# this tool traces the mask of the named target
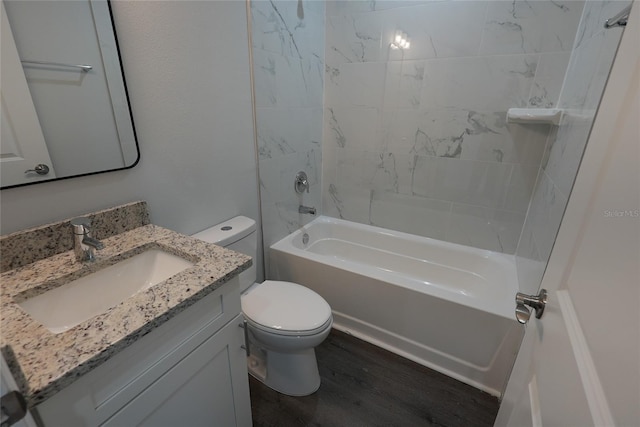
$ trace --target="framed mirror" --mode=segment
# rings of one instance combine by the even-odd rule
[[[1,105],[0,174],[1,189],[130,168],[136,165],[140,156],[109,2],[105,0],[2,0],[0,78]]]

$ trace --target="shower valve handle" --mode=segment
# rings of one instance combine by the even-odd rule
[[[307,174],[303,171],[301,171],[296,174],[294,185],[295,191],[299,194],[301,194],[306,190],[307,193],[309,193],[309,184]]]

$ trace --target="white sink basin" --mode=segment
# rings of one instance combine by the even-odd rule
[[[147,289],[192,266],[193,263],[175,255],[156,249],[151,249],[124,260],[118,263],[24,301],[18,304],[23,310],[53,333],[63,332],[97,315],[122,302],[136,293]]]

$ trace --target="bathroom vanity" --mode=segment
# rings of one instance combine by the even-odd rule
[[[1,237],[0,244],[3,254],[1,282],[2,353],[35,418],[43,425],[104,426],[139,425],[161,426],[190,425],[251,425],[251,416],[238,274],[251,266],[250,257],[149,224],[144,201],[90,215],[95,233],[104,245],[95,262],[81,263],[77,261],[66,235],[70,233],[68,220]],[[25,301],[41,296],[122,263],[150,250],[159,250],[188,261],[188,267],[149,288],[138,291],[100,313],[66,329],[52,327],[47,317],[37,321],[20,306]],[[70,307],[95,304],[109,297],[97,291],[94,297],[72,302]]]

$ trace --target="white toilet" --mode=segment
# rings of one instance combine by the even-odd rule
[[[333,321],[330,306],[322,297],[313,291],[300,285],[289,282],[267,280],[262,283],[255,283],[256,277],[257,234],[255,221],[247,217],[239,216],[193,235],[193,237],[231,249],[253,257],[254,265],[248,270],[240,274],[242,311],[248,326],[251,353],[248,359],[248,367],[250,374],[272,389],[284,394],[294,396],[305,396],[313,393],[320,387],[320,379],[314,350],[329,334]]]

